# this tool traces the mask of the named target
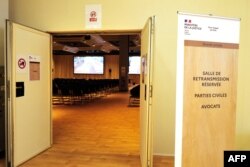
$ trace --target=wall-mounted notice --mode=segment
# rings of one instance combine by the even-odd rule
[[[85,24],[86,28],[101,28],[102,26],[102,9],[101,5],[97,5],[91,4],[93,5],[86,5],[85,8]]]
[[[187,14],[183,14],[179,13],[178,18],[178,34],[177,87],[176,110],[176,144],[175,167],[192,167],[196,166],[209,167],[222,167],[224,162],[223,155],[224,150],[229,150],[234,148],[235,129],[235,123],[237,76],[237,60],[239,45],[239,36],[240,24],[239,20]]]
[[[141,59],[141,69],[142,83],[144,83],[145,77],[147,74],[147,55],[143,55]]]
[[[30,79],[31,81],[40,80],[40,56],[29,56],[29,61],[30,75]]]

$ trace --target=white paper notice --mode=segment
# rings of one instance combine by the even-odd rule
[[[86,5],[85,8],[85,24],[86,28],[101,28],[102,26],[102,9],[101,5]]]
[[[41,60],[40,56],[29,55],[29,62],[40,62],[41,61],[40,58]]]
[[[40,80],[40,64],[41,60],[40,56],[36,56],[30,55],[29,58],[30,75],[30,79],[31,81]]]

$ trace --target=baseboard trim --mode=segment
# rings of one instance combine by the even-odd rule
[[[154,153],[153,156],[163,156],[170,157],[174,157],[174,154],[164,154],[158,153]]]

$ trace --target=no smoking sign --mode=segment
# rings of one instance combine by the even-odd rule
[[[18,66],[20,69],[24,69],[26,67],[26,63],[25,59],[21,58],[18,60]]]

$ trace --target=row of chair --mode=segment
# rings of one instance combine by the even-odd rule
[[[66,104],[83,103],[84,101],[88,101],[96,98],[99,97],[105,96],[113,91],[118,89],[119,84],[119,80],[117,79],[101,79],[95,80],[89,79],[91,80],[81,79],[70,79],[56,78],[54,79],[53,80],[53,104]]]

